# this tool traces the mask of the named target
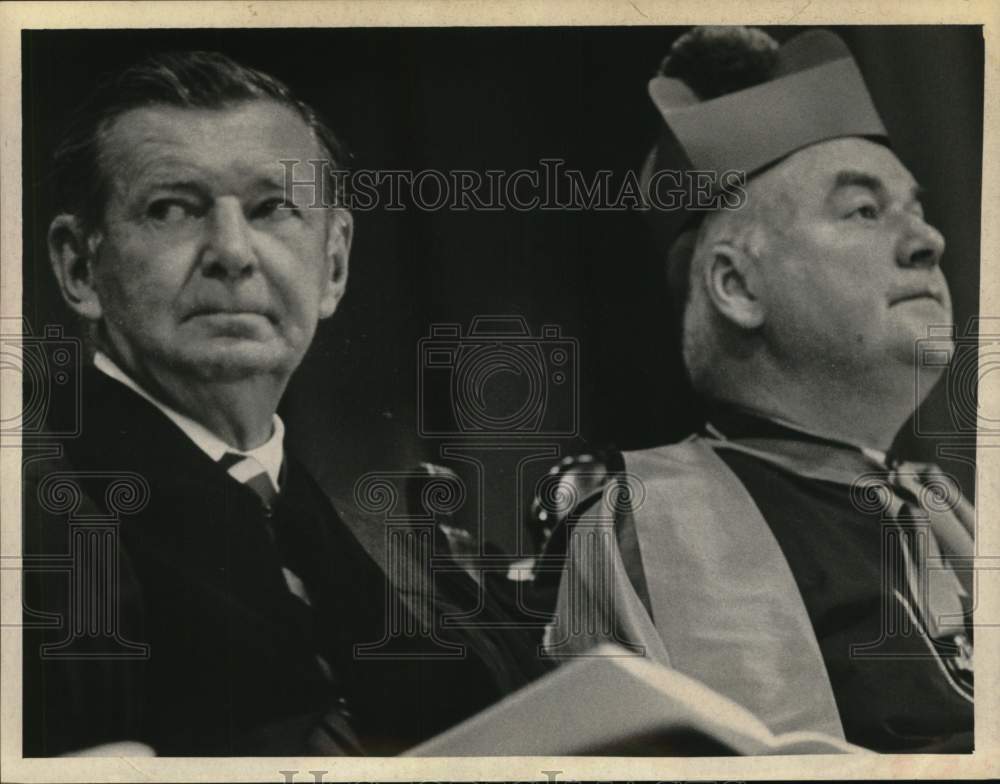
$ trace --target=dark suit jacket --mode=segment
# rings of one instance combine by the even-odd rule
[[[25,583],[24,753],[29,756],[55,754],[112,740],[138,739],[165,755],[246,755],[329,753],[337,748],[352,754],[351,728],[367,753],[395,753],[450,726],[502,696],[493,676],[506,655],[480,638],[440,629],[439,635],[468,647],[461,658],[435,659],[425,655],[442,651],[437,643],[419,635],[379,650],[381,657],[357,657],[355,646],[385,639],[389,617],[412,626],[413,618],[375,563],[301,465],[287,455],[282,492],[269,521],[257,496],[218,466],[152,405],[117,382],[88,370],[83,386],[82,437],[65,440],[59,459],[25,460],[25,556],[74,566],[63,572],[28,567]],[[72,614],[73,586],[90,585],[80,594],[104,601],[100,580],[112,551],[117,559],[117,581],[109,593],[118,621],[99,610]],[[58,557],[80,549],[80,525],[106,529],[104,567],[93,556]],[[451,572],[442,590],[460,607],[474,607],[477,593],[466,576]],[[289,593],[280,566],[289,565],[304,580],[314,605],[311,617]],[[62,477],[83,491],[71,510],[57,495]],[[104,629],[71,632],[75,619],[100,617]],[[324,748],[310,740],[324,715],[330,717]],[[70,644],[43,656],[40,646],[70,638]],[[316,654],[325,658],[333,672],[333,683],[324,676]],[[38,626],[45,611],[60,619],[55,627]],[[119,523],[95,523],[95,515],[119,519]],[[269,538],[267,522],[272,523],[276,541]]]

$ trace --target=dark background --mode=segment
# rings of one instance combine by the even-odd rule
[[[566,454],[607,445],[635,448],[677,439],[699,424],[681,377],[660,266],[642,217],[636,212],[561,211],[429,212],[409,209],[358,213],[347,296],[333,319],[324,323],[281,408],[292,446],[332,495],[350,498],[356,479],[365,472],[402,470],[425,460],[442,463],[441,440],[419,437],[417,416],[418,342],[436,322],[467,324],[474,315],[523,315],[535,335],[547,323],[578,341],[580,432],[573,438],[539,439]],[[158,50],[213,48],[280,78],[321,112],[354,153],[355,167],[378,169],[538,169],[540,158],[558,158],[588,174],[600,169],[637,170],[658,132],[659,117],[646,95],[646,84],[673,40],[686,28],[616,28],[30,31],[24,33],[24,314],[37,333],[47,323],[73,324],[48,270],[45,233],[52,209],[45,181],[47,162],[71,110],[99,76]],[[834,27],[854,52],[900,157],[926,189],[925,212],[948,240],[944,269],[952,289],[957,325],[963,330],[978,308],[983,79],[984,53],[981,27]],[[510,452],[487,449],[485,490],[512,501],[491,504],[486,520],[489,536],[512,550],[520,523],[515,515],[551,458],[530,464],[522,488],[511,490],[517,463]],[[965,441],[950,415],[946,385],[940,385],[921,411],[921,428],[955,437],[927,437],[909,425],[900,436],[901,451],[909,457],[939,460],[972,494],[972,462],[938,455],[942,443]],[[523,380],[511,377],[491,391],[500,403],[517,398]],[[781,42],[803,28],[783,27],[767,29]],[[459,517],[471,521],[479,500],[474,492]],[[551,390],[548,406],[570,406],[562,390]],[[448,396],[438,395],[428,405],[447,408]]]

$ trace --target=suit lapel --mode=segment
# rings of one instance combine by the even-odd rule
[[[257,623],[281,618],[285,612],[276,600],[284,586],[276,553],[261,522],[259,498],[231,477],[153,405],[123,385],[95,371],[88,371],[83,388],[83,434],[78,443],[67,446],[71,461],[80,465],[99,466],[104,470],[132,470],[144,477],[151,488],[148,506],[123,520],[122,535],[127,548],[166,579],[178,580],[222,604],[240,605],[240,612]]]

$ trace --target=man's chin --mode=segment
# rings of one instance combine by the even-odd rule
[[[189,348],[176,358],[175,368],[186,375],[204,381],[235,382],[265,375],[290,375],[299,361],[284,347],[278,347],[269,343],[236,339],[216,339],[205,345]]]
[[[918,405],[926,398],[941,379],[948,367],[955,350],[955,345],[952,339],[946,336],[947,326],[943,325],[940,334],[926,329],[915,330],[907,339],[898,340],[886,357],[885,369],[897,368],[900,376],[910,390],[914,406]]]

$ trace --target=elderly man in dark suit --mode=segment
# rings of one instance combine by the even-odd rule
[[[316,113],[271,77],[209,52],[154,57],[103,85],[56,156],[59,209],[49,229],[50,258],[65,301],[89,328],[94,360],[82,379],[81,436],[66,440],[58,464],[33,463],[25,473],[25,552],[29,557],[66,551],[68,519],[52,503],[52,476],[71,479],[82,492],[75,518],[105,518],[118,512],[107,478],[131,478],[137,500],[121,518],[113,548],[114,652],[81,638],[77,656],[50,655],[67,630],[29,626],[25,634],[24,747],[26,755],[54,755],[114,741],[138,741],[161,755],[394,753],[439,731],[500,696],[505,654],[496,644],[457,632],[445,643],[434,632],[399,640],[385,626],[398,590],[350,526],[379,525],[334,508],[300,463],[286,453],[276,408],[321,319],[333,315],[346,289],[353,216],[335,200],[336,186],[326,194],[286,192],[281,161],[324,161],[334,170],[344,164],[341,146]],[[76,622],[65,587],[38,573],[26,579],[26,607]],[[455,605],[474,607],[475,589],[462,573],[452,573],[435,587]],[[403,625],[418,611],[406,597]],[[94,584],[103,576],[83,573],[73,579]],[[368,643],[379,656],[360,655]]]

